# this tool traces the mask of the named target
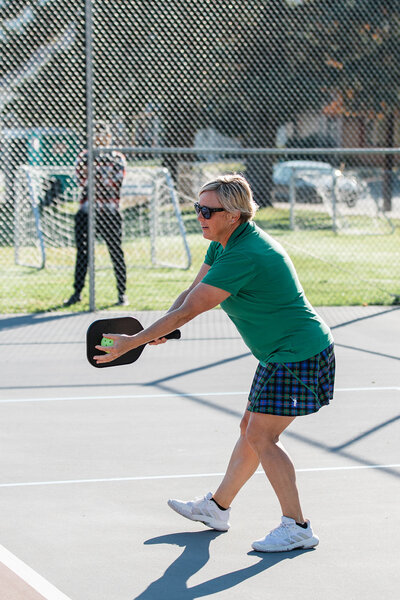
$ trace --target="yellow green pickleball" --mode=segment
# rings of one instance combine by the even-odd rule
[[[104,337],[101,339],[101,343],[100,345],[104,347],[108,347],[113,346],[113,340],[109,338]]]

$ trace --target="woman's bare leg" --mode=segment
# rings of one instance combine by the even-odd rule
[[[246,430],[250,415],[247,410],[241,421],[241,434],[233,450],[227,469],[226,473],[219,487],[213,495],[213,497],[218,504],[224,508],[228,508],[239,491],[258,468],[260,461],[257,454],[247,440],[246,435]]]
[[[247,441],[257,455],[268,478],[278,498],[284,516],[292,518],[299,523],[304,523],[304,518],[300,504],[296,481],[295,470],[290,458],[283,446],[279,441],[280,434],[288,427],[295,417],[287,417],[257,413],[251,413],[246,434]]]

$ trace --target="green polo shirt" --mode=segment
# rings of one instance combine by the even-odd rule
[[[204,261],[211,267],[201,282],[225,290],[231,294],[220,306],[233,321],[244,341],[254,355],[261,363],[272,362],[297,362],[311,357],[319,353],[334,341],[329,328],[315,311],[306,298],[291,259],[279,243],[252,222],[247,222],[239,226],[230,237],[225,248],[218,242],[211,242]]]

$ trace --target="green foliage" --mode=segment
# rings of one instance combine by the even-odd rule
[[[83,3],[77,0],[58,0],[49,2],[3,2],[0,11],[0,51],[2,58],[0,62],[0,91],[4,92],[1,99],[6,101],[6,112],[11,111],[14,119],[23,124],[31,126],[82,125],[84,116],[85,83],[84,42],[84,22],[82,18]]]
[[[316,0],[294,4],[283,0],[228,2],[217,0],[211,3],[200,0],[143,2],[126,0],[110,0],[93,2],[94,41],[93,52],[95,111],[97,117],[118,112],[130,121],[151,102],[159,107],[167,145],[191,145],[194,131],[201,127],[214,127],[226,134],[239,137],[248,146],[274,146],[277,127],[305,109],[321,106],[333,90],[341,90],[349,113],[372,110],[377,114],[399,106],[400,66],[400,6],[398,1],[374,0],[334,1]],[[0,12],[3,35],[0,42],[4,57],[0,65],[0,75],[12,90],[11,109],[33,124],[83,124],[85,83],[83,3],[76,0],[60,0],[53,2],[19,3],[3,3]],[[67,35],[65,46],[53,53],[55,41]]]
[[[297,8],[303,20],[303,39],[305,51],[304,58],[309,64],[308,68],[319,74],[320,84],[333,91],[341,91],[346,110],[349,115],[366,114],[372,110],[376,115],[400,107],[400,67],[398,59],[400,51],[400,3],[396,1],[388,2],[384,0],[338,0],[334,2],[315,0]]]

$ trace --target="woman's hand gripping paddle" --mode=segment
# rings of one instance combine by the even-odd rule
[[[146,344],[140,346],[127,352],[116,359],[107,363],[97,363],[93,358],[94,355],[98,355],[99,350],[95,347],[99,345],[104,346],[104,351],[107,352],[107,347],[112,346],[113,342],[111,339],[103,337],[103,333],[133,335],[144,329],[139,321],[132,317],[119,317],[117,318],[103,319],[95,321],[88,328],[86,339],[87,359],[91,365],[97,368],[101,368],[120,365],[130,364],[136,361],[140,356]],[[180,339],[181,335],[180,330],[176,330],[165,336],[168,339]]]

